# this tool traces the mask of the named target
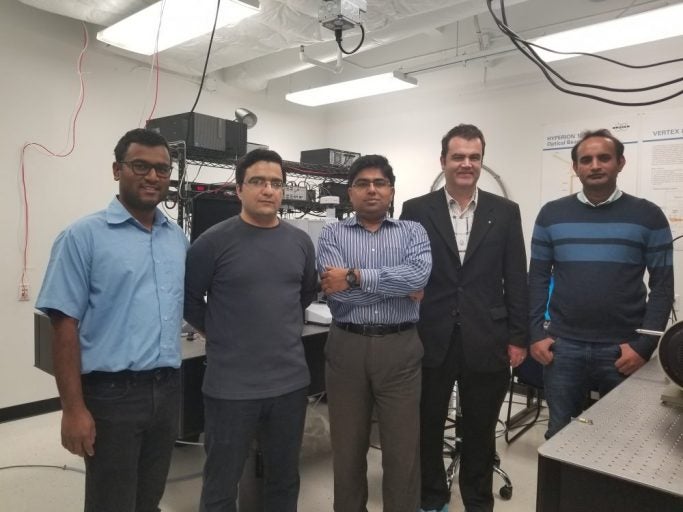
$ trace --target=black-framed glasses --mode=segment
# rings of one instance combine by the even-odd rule
[[[391,182],[386,179],[378,178],[373,180],[363,179],[358,179],[352,183],[352,187],[360,189],[369,189],[371,184],[375,189],[383,189],[391,186]]]
[[[173,169],[172,165],[160,163],[151,163],[144,160],[133,160],[131,161],[123,161],[118,163],[127,165],[133,172],[135,174],[139,176],[145,176],[149,173],[151,169],[154,169],[158,177],[166,178],[170,176]]]
[[[247,184],[255,188],[263,189],[269,184],[272,189],[277,190],[281,190],[284,186],[284,182],[278,179],[268,180],[264,178],[260,177],[252,177],[246,181],[246,185]]]

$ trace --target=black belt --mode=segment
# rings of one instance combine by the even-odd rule
[[[124,370],[116,372],[94,371],[81,375],[82,382],[88,383],[107,382],[150,382],[156,380],[161,380],[171,376],[179,372],[179,369],[168,367],[161,367],[153,369],[137,371],[133,370]]]
[[[398,324],[360,324],[335,322],[336,326],[346,331],[366,336],[382,336],[397,333],[411,329],[415,327],[415,323],[411,322],[407,322]]]

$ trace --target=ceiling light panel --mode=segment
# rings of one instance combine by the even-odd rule
[[[402,90],[417,87],[417,80],[395,70],[393,73],[386,73],[363,78],[295,92],[286,95],[286,99],[291,102],[307,106],[318,106]]]
[[[159,31],[158,52],[211,32],[216,14],[216,0],[164,0],[156,3],[97,33],[97,39],[105,43],[139,54],[150,55],[155,52],[157,33]],[[244,19],[259,13],[259,5],[257,0],[222,0],[216,26],[216,28],[235,25]]]
[[[659,9],[562,32],[541,37],[531,42],[557,51],[570,52],[597,53],[614,49],[636,45],[683,35],[683,4],[677,4]],[[577,55],[567,55],[557,54],[536,49],[539,56],[546,62],[550,62],[574,57]]]

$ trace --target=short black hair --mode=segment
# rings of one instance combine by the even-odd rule
[[[238,185],[243,185],[247,169],[259,161],[271,162],[279,164],[281,168],[283,182],[286,182],[286,175],[281,156],[277,152],[266,149],[258,148],[251,151],[242,157],[237,162],[235,180]]]
[[[617,160],[621,160],[624,155],[624,144],[618,139],[607,129],[600,129],[596,130],[586,130],[580,134],[581,138],[573,147],[571,151],[571,156],[573,164],[578,164],[578,149],[580,145],[588,139],[596,137],[606,138],[610,140],[614,143]]]
[[[483,159],[486,144],[484,136],[481,130],[473,124],[459,124],[448,131],[441,140],[441,158],[445,158],[448,153],[448,148],[451,138],[458,137],[468,140],[479,139],[482,145],[482,157]]]
[[[150,147],[163,146],[167,149],[170,158],[170,149],[168,143],[164,137],[155,131],[141,128],[136,128],[125,133],[118,142],[114,149],[114,154],[116,162],[123,162],[130,145],[134,143]]]
[[[362,171],[369,168],[375,168],[379,169],[384,177],[389,180],[392,187],[395,185],[395,178],[392,167],[385,156],[374,154],[362,156],[355,160],[349,169],[348,178],[348,186],[351,187],[357,175]]]

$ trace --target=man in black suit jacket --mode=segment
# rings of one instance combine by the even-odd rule
[[[424,347],[421,411],[421,432],[422,510],[446,511],[450,497],[442,456],[444,427],[453,386],[457,380],[462,419],[458,429],[463,438],[459,476],[460,491],[467,512],[493,511],[492,469],[495,452],[495,433],[498,416],[509,382],[510,368],[519,365],[526,358],[528,301],[525,247],[518,204],[477,188],[485,146],[484,136],[476,126],[461,124],[450,130],[442,140],[441,164],[445,178],[445,188],[404,202],[401,218],[420,222],[428,232],[433,258],[433,268],[421,304],[418,331]]]

